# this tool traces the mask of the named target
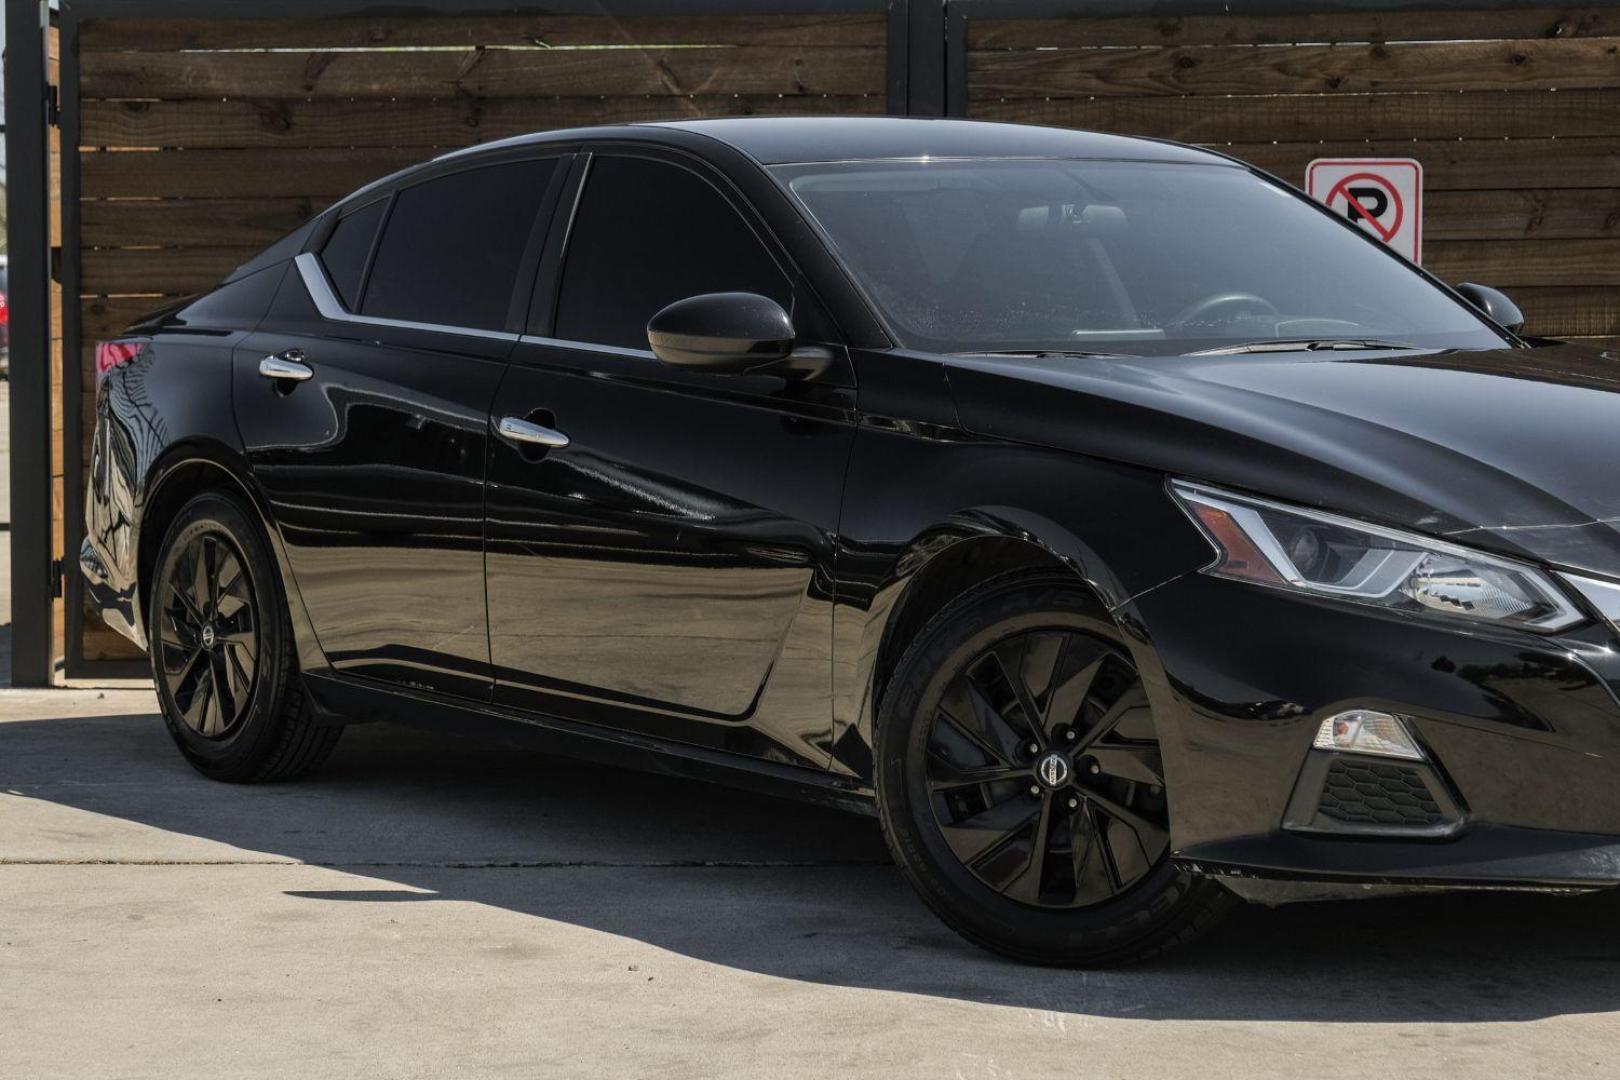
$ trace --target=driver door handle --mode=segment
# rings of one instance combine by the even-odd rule
[[[313,371],[304,361],[304,354],[301,350],[290,349],[278,354],[267,356],[260,361],[258,371],[261,376],[275,380],[304,381],[313,377]]]
[[[504,417],[497,423],[497,431],[502,437],[517,443],[543,446],[556,449],[567,448],[571,441],[567,435],[559,431],[515,417]]]

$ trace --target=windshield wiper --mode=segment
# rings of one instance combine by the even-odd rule
[[[1310,351],[1395,350],[1414,350],[1421,347],[1410,344],[1374,339],[1352,338],[1328,338],[1324,339],[1268,339],[1241,344],[1217,347],[1196,351],[1186,354],[1192,356],[1210,356],[1255,353]]]

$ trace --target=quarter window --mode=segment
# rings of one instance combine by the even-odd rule
[[[345,306],[352,311],[358,305],[362,275],[388,200],[382,199],[342,217],[320,253],[320,258],[328,276]]]
[[[475,168],[430,180],[402,190],[396,197],[361,302],[362,315],[485,330],[503,330],[522,258],[555,161],[542,159]]]
[[[676,300],[709,292],[748,291],[771,297],[787,308],[792,297],[788,281],[753,230],[714,187],[687,169],[664,162],[638,158],[599,157],[593,162],[570,235],[558,304],[556,336],[566,339],[646,350],[646,325],[653,314]]]

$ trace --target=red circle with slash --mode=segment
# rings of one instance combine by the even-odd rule
[[[1328,193],[1324,203],[1331,207],[1337,198],[1341,197],[1347,200],[1350,207],[1368,224],[1381,240],[1387,243],[1398,233],[1404,216],[1404,204],[1399,192],[1391,182],[1378,174],[1363,172],[1349,175],[1339,180]],[[1394,211],[1394,220],[1387,228],[1361,204],[1360,200],[1349,193],[1348,187],[1354,183],[1372,183],[1387,192]]]

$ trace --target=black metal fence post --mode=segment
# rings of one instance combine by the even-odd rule
[[[8,207],[7,230],[10,319],[11,647],[12,683],[19,686],[44,686],[50,683],[52,667],[50,341],[49,161],[48,154],[47,9],[43,0],[8,0],[6,7],[7,52],[4,78],[7,115]]]
[[[945,30],[946,6],[943,0],[910,0],[907,22],[906,64],[908,75],[906,115],[936,117],[946,115]]]

